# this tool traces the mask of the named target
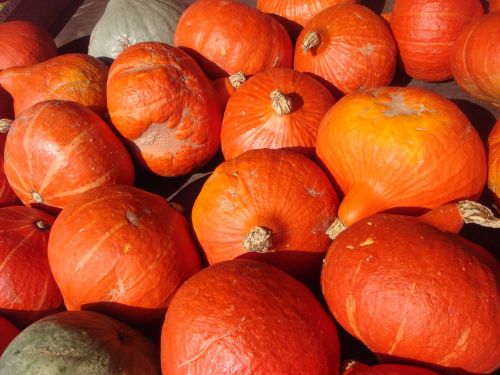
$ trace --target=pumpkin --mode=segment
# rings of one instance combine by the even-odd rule
[[[274,16],[284,25],[292,39],[295,40],[304,26],[311,18],[324,9],[340,4],[349,3],[355,3],[357,0],[257,0],[257,8],[263,12],[272,14]]]
[[[5,349],[9,344],[17,335],[19,333],[19,329],[17,328],[11,323],[6,319],[0,316],[0,333],[1,331],[0,340],[0,356],[1,356]]]
[[[495,124],[490,133],[488,139],[488,150],[489,154],[488,161],[488,178],[487,182],[488,188],[492,191],[497,204],[500,208],[500,120],[495,123]]]
[[[102,116],[106,110],[106,82],[108,70],[107,66],[99,60],[84,54],[65,54],[35,65],[23,67],[15,67],[0,72],[0,84],[14,99],[14,107],[16,118],[23,111],[37,103],[48,100],[65,100],[77,102],[93,110]]]
[[[442,81],[452,78],[452,74],[450,65],[451,47],[465,26],[479,18],[484,12],[480,0],[444,0],[440,1],[430,0],[396,0],[392,12],[390,25],[394,34],[404,69],[408,75],[419,80],[431,82]]]
[[[139,332],[116,320],[101,314],[87,311],[80,312],[63,312],[49,316],[33,324],[18,335],[0,358],[0,373],[12,375],[65,374],[76,374],[110,375],[121,374],[134,375],[147,374],[156,375],[161,373],[157,357],[157,348]]]
[[[334,98],[324,86],[313,78],[305,74],[286,68],[279,68],[256,74],[230,97],[224,114],[221,131],[221,141],[222,151],[225,159],[231,159],[249,150],[259,148],[285,148],[301,152],[311,157],[314,156],[317,132],[321,119],[334,103]]]
[[[261,262],[240,259],[225,262],[206,268],[194,276],[181,287],[174,297],[167,313],[162,330],[161,345],[161,359],[163,373],[172,375],[189,374],[278,374],[339,375],[339,345],[335,325],[307,287],[278,269]]]
[[[283,67],[292,67],[292,43],[284,27],[272,17],[235,0],[198,0],[184,12],[179,20],[174,37],[174,45],[180,47],[193,56],[203,69],[212,79],[230,75],[241,71],[246,75],[251,75],[270,68]]]
[[[40,207],[53,211],[57,211],[78,194],[97,186],[119,183],[132,184],[134,180],[134,170],[132,162],[124,146],[106,123],[91,110],[75,102],[54,100],[36,104],[25,111],[13,122],[8,134],[5,146],[4,170],[10,185],[24,204]]]
[[[64,307],[61,294],[54,280],[48,263],[47,246],[51,226],[55,218],[46,213],[32,208],[20,206],[0,207],[0,314],[19,326],[24,327],[39,319]]]
[[[228,77],[223,77],[213,80],[213,85],[216,97],[218,98],[219,104],[223,114],[230,96],[248,79],[242,72],[238,72]]]
[[[408,365],[394,364],[378,364],[373,366],[369,366],[355,361],[351,361],[344,367],[343,375],[439,375],[435,372],[427,369]]]
[[[316,164],[303,155],[287,150],[258,149],[245,152],[236,158],[224,162],[217,167],[205,183],[194,203],[191,216],[194,230],[200,244],[210,264],[245,256],[269,262],[302,279],[319,271],[321,260],[330,242],[325,232],[335,216],[338,203],[338,198],[326,175]]]
[[[91,32],[88,50],[89,54],[96,57],[106,57],[114,59],[127,47],[139,42],[157,41],[172,44],[176,25],[180,16],[186,9],[184,2],[180,0],[110,0],[107,5],[102,15]]]
[[[182,282],[200,269],[200,259],[190,234],[187,221],[161,197],[130,186],[116,185],[100,187],[90,190],[73,199],[63,210],[54,223],[49,243],[49,262],[56,281],[60,287],[67,310],[94,310],[133,323],[155,324],[161,321],[173,295]]]
[[[500,0],[490,0],[489,3],[489,12],[492,12],[500,10]]]
[[[340,234],[331,245],[326,256],[321,275],[321,286],[326,302],[338,323],[367,346],[373,352],[398,358],[476,373],[491,373],[500,367],[500,338],[494,328],[500,326],[500,296],[498,288],[500,269],[498,261],[483,248],[449,232],[444,232],[413,217],[391,214],[377,214],[370,217],[362,219]]]
[[[383,18],[364,6],[356,4],[343,4],[322,10],[308,22],[297,39],[294,58],[294,68],[299,71],[309,73],[317,77],[329,87],[335,93],[348,93],[361,89],[386,85],[392,81],[396,66],[396,46],[390,31]]]
[[[5,120],[0,119],[0,206],[9,205],[16,202],[17,198],[15,194],[9,184],[6,176],[5,175],[3,164],[4,164],[4,150],[6,137],[6,133],[10,129],[11,121]]]
[[[493,12],[482,17],[477,20],[464,29],[454,44],[452,49],[451,58],[451,68],[453,76],[460,88],[475,98],[488,102],[500,108],[500,44],[496,41],[500,40],[500,12]]]
[[[452,102],[429,90],[413,87],[382,87],[346,95],[327,112],[319,128],[316,151],[319,158],[329,170],[336,183],[345,195],[339,207],[337,224],[347,226],[364,217],[390,209],[409,214],[419,213],[423,210],[435,208],[452,201],[465,198],[475,200],[479,197],[485,185],[487,172],[486,151],[477,131],[473,128],[466,116]]]
[[[176,176],[190,173],[207,163],[219,149],[221,115],[217,100],[214,94],[212,84],[192,58],[180,49],[158,42],[135,44],[120,54],[111,66],[107,85],[109,113],[114,126],[127,141],[134,157],[143,168],[162,176]]]

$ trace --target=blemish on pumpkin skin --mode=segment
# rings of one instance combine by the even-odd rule
[[[346,249],[352,250],[356,248],[355,247],[351,245],[346,245]]]
[[[388,354],[391,355],[394,351],[395,350],[397,345],[399,344],[403,337],[404,331],[404,327],[406,323],[407,320],[406,316],[401,323],[399,327],[390,349],[389,348]]]
[[[362,54],[366,56],[370,56],[375,50],[375,46],[371,43],[369,43],[359,48],[359,50]]]
[[[310,196],[314,197],[318,197],[322,195],[322,193],[317,191],[311,187],[309,187],[308,189],[307,187],[307,192]]]
[[[368,238],[358,246],[362,247],[368,246],[374,243],[374,239],[370,237]]]
[[[123,249],[123,251],[125,254],[129,253],[131,246],[129,243],[126,243]]]
[[[128,222],[134,226],[139,226],[139,219],[132,211],[128,210],[126,212],[126,218]]]

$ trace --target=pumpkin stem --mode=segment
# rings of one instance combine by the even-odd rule
[[[181,213],[181,215],[184,211],[184,207],[180,204],[176,202],[168,202],[167,200],[167,202],[170,206],[172,208],[179,213]]]
[[[342,232],[347,228],[345,224],[341,221],[341,219],[337,217],[331,225],[327,230],[326,233],[329,237],[329,238],[333,240]]]
[[[476,224],[485,227],[500,228],[500,218],[495,217],[495,216],[491,210],[485,206],[477,202],[466,200],[464,200],[457,203],[459,210],[463,218],[464,223],[469,224]]]
[[[319,33],[312,31],[305,35],[303,42],[301,46],[305,55],[309,50],[317,47],[321,43],[321,39]]]
[[[246,237],[243,243],[244,248],[249,252],[253,252],[264,253],[269,251],[272,247],[272,233],[270,229],[265,227],[256,226],[252,229]]]
[[[242,83],[246,82],[246,78],[243,72],[241,71],[227,77],[228,78],[230,83],[233,87],[234,89],[238,89]]]
[[[44,200],[42,196],[37,192],[33,191],[32,193],[32,197],[33,199],[36,203],[40,203],[40,204],[44,203]]]
[[[8,133],[13,122],[12,120],[8,119],[0,119],[0,133],[4,134]]]
[[[49,229],[49,224],[42,220],[37,220],[35,223],[38,229],[43,230],[45,230],[44,231]]]
[[[273,90],[270,95],[270,96],[272,100],[272,107],[277,114],[280,115],[285,115],[291,113],[291,112],[293,108],[291,99],[287,96],[278,90]]]

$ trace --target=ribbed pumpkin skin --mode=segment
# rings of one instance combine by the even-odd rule
[[[490,133],[488,139],[488,153],[489,151],[488,160],[488,187],[494,194],[498,204],[500,204],[500,120],[496,122],[496,123]]]
[[[17,335],[19,333],[19,329],[17,328],[11,323],[6,319],[0,316],[0,333],[1,331],[0,340],[0,356],[1,356],[5,349],[9,344]]]
[[[4,151],[6,136],[5,134],[0,134],[0,206],[4,206],[9,205],[15,202],[17,198],[14,192],[10,186],[4,171]]]
[[[500,107],[500,42],[500,12],[495,12],[485,15],[469,25],[460,35],[453,46],[451,57],[451,68],[453,76],[460,87],[466,92],[474,97]]]
[[[235,0],[199,0],[190,6],[183,14],[179,20],[174,37],[174,45],[180,47],[192,55],[211,79],[233,74],[242,71],[246,75],[251,75],[271,68],[284,67],[292,67],[292,43],[284,27],[272,17]]]
[[[114,126],[128,140],[129,146],[136,160],[145,168],[161,176],[175,176],[190,173],[208,162],[216,152],[220,144],[220,132],[221,114],[211,83],[193,59],[180,49],[161,43],[146,42],[133,45],[120,54],[111,66],[107,85],[109,113]]]
[[[0,84],[14,99],[14,107],[16,118],[22,112],[36,103],[49,100],[64,100],[77,102],[101,115],[106,111],[106,83],[108,68],[104,63],[93,57],[83,54],[65,54],[35,65],[11,68],[0,72]]]
[[[453,77],[450,65],[451,47],[465,26],[477,19],[484,13],[480,0],[422,0],[418,1],[410,0],[396,0],[392,12],[390,25],[397,43],[404,68],[407,74],[414,78],[427,82],[442,81]]]
[[[63,302],[61,294],[55,282],[49,267],[47,252],[47,246],[50,228],[55,218],[46,213],[32,208],[20,206],[0,207],[0,314],[19,326],[24,327],[49,314],[64,309]],[[41,229],[38,225],[44,226]]]
[[[251,149],[270,148],[285,148],[304,153],[309,156],[314,156],[318,128],[323,116],[336,101],[324,86],[308,75],[289,69],[274,69],[259,73],[252,77],[231,96],[226,107],[222,124],[221,137],[222,151],[225,159],[231,159]],[[287,114],[279,114],[273,109],[271,95],[274,90],[278,90],[291,99],[292,111]]]
[[[49,243],[49,261],[56,281],[60,288],[68,310],[95,310],[134,323],[157,323],[162,320],[171,298],[181,283],[200,269],[200,261],[184,217],[168,205],[162,197],[128,186],[115,185],[93,189],[82,194],[65,207],[54,224]]]
[[[335,92],[349,93],[361,89],[386,85],[392,81],[396,66],[396,47],[394,39],[385,21],[367,7],[356,4],[343,4],[325,9],[313,17],[306,25],[298,37],[295,48],[294,63],[294,69],[303,72],[307,72],[319,77],[330,84],[330,89]],[[320,44],[306,52],[302,47],[306,36],[312,32],[318,33],[320,38]]]
[[[168,311],[162,331],[161,355],[163,374],[175,375],[188,374],[268,374],[339,375],[339,345],[335,325],[309,290],[296,280],[276,268],[261,262],[246,260],[234,260],[215,265],[203,270],[185,283],[174,297]]]
[[[344,370],[343,375],[438,375],[436,372],[422,368],[417,367],[408,365],[390,364],[382,364],[371,366],[366,365],[361,363],[354,363]]]
[[[53,100],[36,104],[25,111],[14,121],[8,133],[5,148],[4,169],[10,185],[24,204],[44,207],[48,209],[57,210],[61,208],[75,196],[80,193],[97,186],[119,183],[124,184],[132,184],[134,180],[134,170],[132,162],[124,146],[106,123],[92,111],[75,102]]]
[[[7,349],[0,359],[0,373],[12,375],[69,374],[74,375],[123,375],[141,375],[145,374],[160,375],[160,368],[157,357],[157,348],[139,332],[118,321],[101,314],[85,311],[87,312],[63,312],[49,316],[35,323],[20,333]]]
[[[318,133],[317,154],[328,169],[341,189],[346,194],[339,208],[339,218],[347,226],[362,218],[385,210],[398,208],[405,209],[404,213],[417,213],[415,209],[432,209],[454,200],[479,197],[485,185],[487,171],[486,152],[480,137],[467,118],[452,102],[428,90],[411,87],[384,87],[346,95],[324,116]]]

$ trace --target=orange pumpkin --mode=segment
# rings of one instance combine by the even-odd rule
[[[385,20],[366,7],[356,4],[344,4],[325,9],[312,18],[306,25],[297,39],[294,58],[294,68],[299,71],[309,73],[319,78],[328,85],[333,92],[349,93],[361,89],[386,85],[392,81],[396,66],[396,45]]]
[[[500,0],[490,0],[489,3],[489,12],[492,12],[500,10]]]
[[[107,86],[109,114],[114,125],[126,140],[135,158],[141,166],[161,176],[173,176],[187,174],[204,165],[214,156],[220,145],[220,133],[221,113],[211,83],[194,60],[180,49],[158,42],[147,42],[135,44],[123,51],[111,65]]]
[[[484,249],[454,234],[441,231],[412,217],[390,214],[377,214],[359,221],[340,234],[333,242],[326,256],[321,275],[322,290],[328,305],[336,320],[351,334],[360,340],[373,352],[398,358],[476,373],[491,373],[500,367],[500,337],[494,327],[500,327],[500,296],[498,288],[500,269],[498,261]]]
[[[472,96],[490,103],[500,108],[500,42],[500,12],[493,12],[482,17],[477,20],[464,29],[454,44],[452,49],[451,58],[451,69],[454,77],[460,88]]]
[[[352,361],[346,365],[342,374],[345,375],[439,375],[435,372],[427,369],[408,365],[394,364],[381,364],[370,366],[358,362]]]
[[[451,47],[465,26],[479,18],[484,12],[480,0],[422,0],[418,1],[412,0],[396,0],[392,12],[390,25],[397,43],[404,69],[411,77],[424,81],[443,81],[453,77],[450,65]]]
[[[0,72],[0,84],[14,99],[14,106],[16,118],[23,111],[37,103],[48,100],[65,100],[77,102],[93,110],[101,116],[106,110],[106,83],[108,68],[105,64],[96,58],[83,54],[65,54],[35,65],[11,68]]]
[[[500,120],[496,122],[496,123],[490,133],[488,139],[489,150],[488,167],[488,187],[493,193],[496,200],[498,206],[500,207]]]
[[[6,133],[10,129],[11,121],[4,119],[0,119],[0,206],[9,205],[15,202],[17,198],[14,192],[10,186],[4,171],[4,150],[6,137]]]
[[[238,72],[228,77],[222,77],[214,80],[213,83],[215,94],[218,99],[220,107],[223,113],[230,97],[246,80],[247,78],[242,72]]]
[[[292,67],[292,43],[284,27],[272,17],[235,0],[198,0],[183,13],[178,22],[174,37],[174,45],[180,47],[193,56],[210,78],[217,78],[230,75],[241,71],[246,75],[251,75],[270,68],[283,67]]]
[[[309,156],[314,156],[317,133],[321,119],[334,103],[334,98],[324,86],[308,75],[289,69],[274,69],[257,74],[251,78],[235,93],[229,99],[222,123],[221,138],[222,151],[225,159],[231,159],[251,149],[264,148],[285,148],[304,153]]]
[[[16,327],[6,319],[0,316],[0,332],[3,332],[0,336],[0,357],[4,351],[9,344],[17,335],[20,332],[18,328]]]
[[[452,102],[428,90],[412,87],[383,87],[345,95],[323,118],[318,134],[317,153],[345,195],[339,207],[339,224],[348,226],[364,217],[390,209],[412,214],[427,209],[436,208],[450,201],[467,198],[475,199],[479,197],[485,185],[487,172],[486,153],[480,137],[467,118]]]
[[[53,100],[36,104],[25,111],[13,122],[6,139],[4,166],[6,176],[13,190],[25,205],[30,205],[57,211],[78,194],[97,186],[119,183],[132,184],[134,180],[134,169],[131,159],[123,145],[111,129],[99,116],[89,109],[75,102]]]

